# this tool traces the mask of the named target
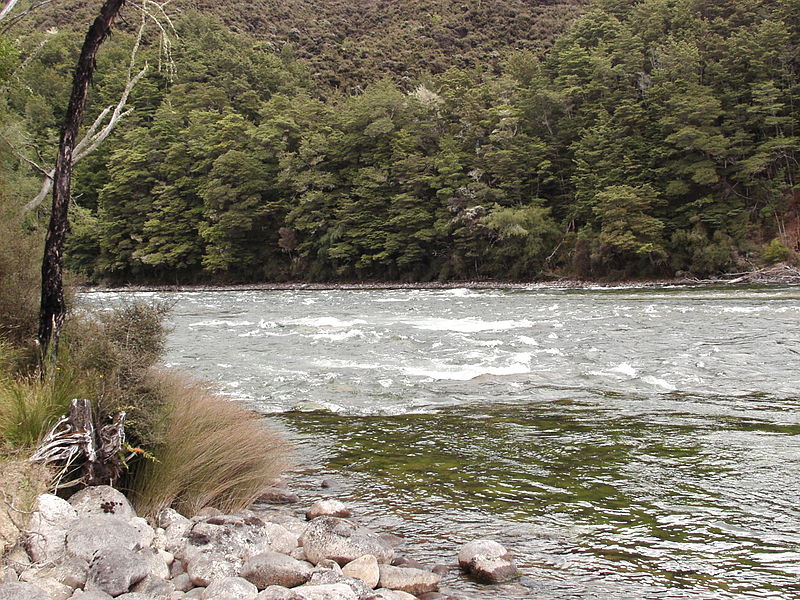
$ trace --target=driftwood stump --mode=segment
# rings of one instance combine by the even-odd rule
[[[124,465],[122,454],[125,443],[124,425],[126,414],[123,410],[116,414],[112,422],[98,429],[96,426],[90,400],[73,398],[69,415],[61,418],[42,440],[30,461],[62,466],[62,474],[72,473],[78,477],[58,487],[71,487],[75,485],[114,485]]]

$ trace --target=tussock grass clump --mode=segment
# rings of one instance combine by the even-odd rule
[[[165,410],[160,435],[163,441],[152,450],[155,460],[141,462],[132,485],[132,498],[138,514],[154,515],[163,508],[170,506],[191,517],[207,505],[226,512],[239,510],[250,505],[289,464],[289,445],[283,437],[266,427],[260,416],[213,393],[208,387],[171,373],[153,374],[164,403]]]

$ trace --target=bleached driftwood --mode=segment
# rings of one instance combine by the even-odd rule
[[[125,436],[124,425],[126,414],[123,410],[116,414],[112,422],[98,429],[95,423],[90,401],[86,399],[73,399],[69,415],[61,418],[43,439],[30,460],[47,464],[58,465],[62,470],[62,475],[80,469],[77,479],[61,486],[68,487],[75,483],[87,485],[114,484],[124,464],[122,454],[125,444]]]

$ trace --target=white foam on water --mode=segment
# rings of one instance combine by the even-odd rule
[[[756,312],[760,312],[764,307],[723,307],[722,312],[727,313],[742,313],[747,314]]]
[[[365,324],[368,322],[362,319],[346,320],[342,320],[335,317],[318,317],[316,318],[304,318],[288,321],[289,324],[323,328],[349,328],[361,324]]]
[[[670,392],[675,391],[677,388],[673,385],[665,380],[657,377],[651,376],[642,377],[642,381],[646,383],[662,389],[665,391]]]
[[[220,327],[224,326],[229,328],[234,327],[253,326],[255,323],[248,321],[234,321],[222,319],[214,319],[195,322],[188,325],[190,327]]]
[[[317,340],[338,341],[342,341],[354,338],[364,338],[365,336],[364,332],[358,329],[345,330],[347,331],[314,334],[309,337]]]
[[[533,346],[538,346],[539,344],[534,338],[526,336],[518,336],[518,340],[523,344]]]
[[[501,366],[492,366],[484,364],[452,365],[440,364],[434,369],[410,367],[400,369],[407,375],[418,377],[423,377],[436,380],[468,381],[483,376],[501,376],[531,373],[530,366],[532,358],[532,353],[516,353],[510,357],[507,365]]]
[[[502,346],[504,342],[501,340],[477,340],[473,342],[478,346],[492,348]]]
[[[475,318],[454,319],[436,318],[429,318],[405,323],[419,329],[437,331],[450,331],[462,333],[472,333],[488,331],[504,331],[531,327],[535,324],[527,319],[521,320],[486,321]]]
[[[614,373],[618,373],[632,378],[637,376],[637,372],[628,362],[624,362],[619,365],[609,370]]]
[[[393,386],[394,382],[392,379],[388,378],[384,379],[382,379],[378,380],[378,384],[382,387],[386,389],[390,388]]]

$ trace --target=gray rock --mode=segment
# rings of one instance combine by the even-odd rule
[[[439,584],[441,580],[441,576],[432,572],[415,568],[403,567],[399,567],[388,565],[379,565],[380,574],[379,587],[402,591],[415,595],[418,595],[429,592],[438,591]]]
[[[409,593],[397,590],[392,590],[384,588],[376,590],[375,595],[370,597],[369,600],[417,600],[417,597]]]
[[[156,515],[156,525],[161,528],[165,529],[165,530],[174,525],[183,525],[188,529],[191,524],[190,520],[171,508],[164,508]]]
[[[219,553],[211,552],[212,553],[202,554],[193,559],[189,564],[187,572],[194,586],[203,587],[207,586],[212,582],[219,579],[238,576],[240,567],[239,563],[230,561],[225,555]]]
[[[66,551],[66,539],[67,531],[78,518],[77,512],[67,501],[50,494],[42,494],[37,498],[28,527],[28,531],[23,543],[26,550],[34,562],[55,562],[61,559]]]
[[[148,547],[141,550],[142,559],[147,563],[148,574],[160,579],[168,579],[170,576],[170,569],[163,557],[161,555],[159,551]]]
[[[265,489],[256,501],[257,503],[278,505],[298,503],[300,500],[299,496],[287,489],[279,487],[270,487]]]
[[[101,591],[117,597],[129,591],[131,587],[143,579],[148,573],[147,564],[142,553],[125,548],[109,547],[98,552],[94,560],[90,563],[85,590],[90,591]]]
[[[101,485],[86,488],[77,492],[69,498],[69,502],[77,512],[79,516],[85,516],[103,514],[110,514],[128,518],[136,517],[136,513],[128,500],[121,492],[110,486]]]
[[[36,576],[27,582],[32,584],[46,592],[47,596],[52,600],[68,600],[73,593],[74,589],[61,583],[52,577],[40,576]]]
[[[256,598],[256,600],[302,600],[301,596],[291,589],[280,586],[271,586],[260,592]]]
[[[297,538],[280,526],[272,523],[267,523],[256,517],[244,518],[224,515],[199,520],[194,524],[186,535],[184,546],[175,552],[175,557],[186,559],[190,562],[199,553],[213,552],[237,557],[243,561],[257,554],[273,550],[290,552],[298,545]]]
[[[293,558],[300,561],[306,561],[307,559],[305,551],[302,547],[297,547],[288,555]]]
[[[176,590],[171,593],[167,598],[167,600],[183,600],[186,596],[185,592]]]
[[[135,528],[139,533],[140,538],[138,542],[141,547],[151,546],[155,537],[155,530],[149,525],[145,519],[138,517],[129,518],[129,524]]]
[[[70,556],[55,567],[50,570],[50,575],[55,578],[59,582],[72,588],[83,588],[87,580],[89,566],[88,562],[80,558]]]
[[[483,539],[470,542],[463,547],[458,555],[459,566],[478,581],[484,583],[499,583],[508,581],[518,576],[518,570],[511,556],[502,545],[492,540]]]
[[[284,554],[273,552],[266,552],[255,556],[246,561],[241,571],[241,576],[248,580],[261,590],[273,585],[291,588],[304,584],[311,578],[312,572],[308,565]]]
[[[139,530],[130,524],[128,519],[114,515],[91,515],[77,520],[68,530],[66,536],[66,547],[69,554],[90,562],[98,551],[109,548],[122,548],[131,550],[138,546],[142,540]]]
[[[328,516],[345,518],[351,516],[352,512],[340,501],[333,499],[329,499],[327,500],[322,500],[315,503],[306,511],[306,518],[309,520],[322,516]]]
[[[183,573],[178,575],[171,580],[177,591],[187,592],[193,588],[194,586],[189,575],[187,573]]]
[[[300,540],[308,560],[314,564],[325,558],[333,559],[341,565],[346,564],[366,554],[373,554],[380,564],[390,562],[394,554],[394,550],[375,533],[352,522],[340,518],[323,516],[315,519],[310,523]]]
[[[145,595],[140,593],[134,592],[130,592],[121,595],[117,597],[117,600],[153,600]]]
[[[175,559],[170,567],[170,577],[176,577],[181,574],[186,573],[186,565],[182,560]]]
[[[19,581],[18,573],[12,568],[8,566],[3,566],[0,570],[0,584],[7,583],[15,583]]]
[[[201,600],[202,594],[206,587],[196,587],[186,592],[184,597],[190,600]]]
[[[38,587],[29,583],[24,583],[18,582],[16,583],[10,583],[0,584],[0,600],[50,600],[48,594]]]
[[[378,584],[380,575],[378,562],[375,556],[371,555],[364,555],[345,565],[342,569],[342,573],[348,577],[360,580],[368,587],[372,589],[376,588]]]
[[[173,582],[166,581],[165,579],[151,575],[148,575],[133,587],[131,591],[143,594],[153,599],[160,600],[165,600],[176,588]]]
[[[229,577],[214,581],[202,593],[201,600],[254,600],[258,594],[257,587],[245,579],[238,577]]]
[[[294,589],[293,591],[297,593],[301,600],[359,600],[359,596],[348,586],[342,583],[338,584],[303,586]]]
[[[70,600],[112,600],[113,597],[108,594],[104,592],[98,591],[83,591],[79,589],[76,590]]]

